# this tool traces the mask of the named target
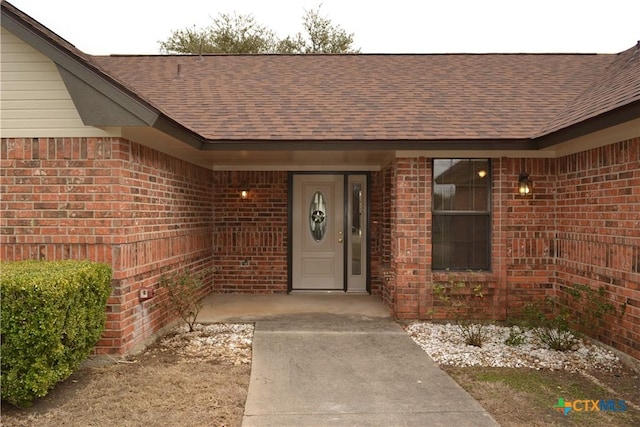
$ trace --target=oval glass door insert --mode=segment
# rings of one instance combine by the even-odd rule
[[[309,210],[309,221],[310,231],[312,236],[317,243],[321,242],[325,234],[327,221],[326,214],[326,204],[324,195],[320,191],[316,191],[312,197]]]

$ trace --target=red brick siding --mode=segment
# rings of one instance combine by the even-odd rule
[[[98,260],[111,261],[112,253],[103,245],[113,243],[114,213],[121,211],[117,201],[112,195],[119,182],[118,170],[123,162],[112,157],[111,145],[114,141],[91,138],[53,139],[1,139],[2,217],[3,259],[50,259],[90,257]]]
[[[609,315],[608,326],[597,333],[597,338],[637,358],[640,352],[640,141],[636,139],[556,159],[492,159],[492,270],[485,273],[460,273],[430,272],[431,159],[397,159],[380,173],[374,181],[382,193],[381,213],[372,214],[382,222],[377,226],[391,237],[390,243],[379,248],[381,260],[380,268],[373,272],[381,275],[383,299],[400,318],[445,318],[448,314],[443,304],[432,297],[432,284],[462,281],[470,284],[481,283],[485,289],[485,297],[477,309],[478,316],[500,319],[518,315],[526,304],[553,296],[570,301],[565,291],[566,287],[577,283],[590,286],[594,289],[605,286],[610,303],[617,307],[626,303],[626,311],[620,319]],[[523,171],[529,173],[534,183],[533,196],[521,198],[517,192],[517,176]],[[580,311],[579,303],[570,308]],[[390,248],[392,257],[385,256]],[[374,239],[374,248],[379,246]]]
[[[424,158],[404,158],[396,160],[394,165],[395,173],[392,185],[395,189],[392,205],[391,252],[393,257],[392,262],[395,278],[395,314],[400,318],[419,318],[425,315],[428,296],[427,277],[431,257],[430,246],[426,244],[430,239],[430,203],[431,187],[430,183],[431,166],[428,160]]]
[[[371,264],[372,285],[377,282],[381,285],[380,292],[385,303],[393,312],[395,308],[395,273],[391,261],[392,257],[391,250],[391,237],[392,215],[394,211],[393,202],[395,195],[393,184],[395,169],[391,163],[381,171],[372,175],[372,186],[371,190],[372,198],[371,212],[372,230],[371,252],[373,260],[378,260],[377,265]]]
[[[625,314],[621,318],[608,317],[609,327],[599,331],[597,338],[635,357],[640,359],[640,268],[638,257],[640,250],[640,138],[629,140],[560,158],[557,162],[556,208],[557,212],[556,269],[556,285],[560,294],[568,286],[575,284],[588,285],[596,289],[604,285],[610,302],[615,305],[626,304]]]
[[[385,267],[389,263],[384,261],[385,256],[390,257],[384,250],[389,248],[389,206],[388,193],[385,189],[389,184],[388,176],[385,171],[390,170],[387,168],[380,172],[372,173],[370,182],[371,188],[369,189],[370,199],[370,260],[371,282],[371,294],[381,295],[384,289],[383,282],[384,278],[382,272]]]
[[[102,344],[106,347],[119,347],[122,353],[140,344],[172,319],[172,315],[161,308],[164,294],[161,290],[157,290],[156,297],[140,303],[138,296],[140,287],[157,288],[160,276],[168,272],[187,269],[194,272],[206,271],[212,267],[212,208],[213,188],[211,171],[196,166],[135,143],[125,141],[118,148],[117,154],[123,161],[118,192],[122,210],[118,223],[120,230],[120,244],[115,249],[118,256],[114,261],[114,278],[117,282],[109,318],[113,325],[122,327],[120,337],[112,342],[106,340]],[[205,281],[206,285],[202,290],[202,296],[210,291],[211,280],[209,274]]]
[[[504,172],[498,185],[503,185],[504,212],[500,225],[494,224],[503,229],[506,239],[506,250],[500,253],[505,257],[506,271],[506,316],[518,316],[526,304],[536,301],[541,301],[554,295],[555,259],[555,239],[557,215],[555,209],[556,163],[555,159],[502,159],[501,162],[504,166]],[[524,197],[518,194],[518,177],[521,172],[528,172],[533,182],[533,195]]]
[[[136,297],[140,286],[156,287],[161,273],[189,266],[199,270],[212,267],[214,272],[209,288],[219,292],[287,292],[287,207],[288,187],[287,172],[211,172],[122,139],[96,138],[54,139],[2,139],[2,184],[1,259],[51,259],[86,258],[114,265],[114,291],[108,308],[110,321],[99,351],[128,351],[170,320],[166,312],[153,308],[160,298],[141,304]],[[612,302],[627,305],[624,317],[607,319],[615,326],[599,332],[598,338],[634,356],[640,356],[640,142],[636,139],[557,159],[492,159],[492,272],[468,274],[431,271],[431,158],[398,158],[378,173],[371,174],[371,254],[372,292],[377,292],[400,318],[443,318],[446,310],[432,295],[432,283],[461,280],[484,285],[486,293],[477,315],[500,319],[517,314],[526,303],[554,295],[563,296],[565,287],[577,283],[606,288]],[[525,199],[517,195],[517,175],[523,170],[530,174],[534,182],[534,196]],[[243,182],[249,187],[249,197],[241,200],[239,192]]]
[[[211,172],[123,139],[115,138],[37,138],[33,139],[1,139],[2,228],[0,257],[9,260],[34,259],[86,259],[110,263],[114,268],[113,289],[107,308],[108,318],[105,333],[97,348],[99,352],[125,352],[138,345],[170,320],[170,316],[156,304],[163,296],[141,303],[137,297],[140,286],[156,287],[161,273],[190,266],[200,270],[211,265],[212,231]]]
[[[388,235],[391,240],[386,248],[390,248],[391,257],[386,255],[386,249],[382,249],[382,265],[380,272],[384,286],[382,292],[383,300],[390,305],[397,318],[447,318],[450,314],[446,307],[433,294],[433,284],[463,281],[469,283],[482,283],[485,295],[484,299],[473,301],[479,310],[478,316],[488,318],[504,318],[505,281],[501,279],[505,266],[504,258],[501,254],[505,245],[505,235],[500,229],[505,204],[500,193],[504,187],[500,179],[495,180],[499,185],[493,187],[494,199],[500,201],[497,214],[492,215],[494,241],[492,246],[493,272],[459,273],[431,272],[431,224],[432,158],[417,158],[413,159],[398,159],[381,172],[382,179],[389,183],[383,186],[383,230],[389,230]],[[501,176],[501,163],[497,160],[493,165],[495,175]]]
[[[236,172],[219,171],[214,173],[214,267],[215,271],[213,289],[218,292],[283,293],[287,291],[287,249],[288,245],[287,222],[288,214],[287,210],[288,188],[287,172],[260,172],[256,171]],[[241,184],[246,184],[249,191],[247,199],[240,198]]]

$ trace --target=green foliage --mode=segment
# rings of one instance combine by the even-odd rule
[[[473,319],[474,312],[473,307],[475,303],[484,297],[483,284],[471,281],[457,280],[453,277],[446,282],[435,282],[432,288],[433,296],[445,304],[450,315],[456,322],[459,334],[467,345],[481,347],[489,336],[489,332],[486,328],[484,323]]]
[[[566,309],[556,307],[555,301],[548,298],[545,302],[546,310],[538,304],[528,304],[524,310],[524,325],[532,330],[535,336],[543,343],[552,349],[559,351],[566,351],[572,349],[577,343],[577,339],[570,327],[571,321],[570,315]],[[547,315],[546,312],[551,312],[551,315]]]
[[[550,348],[557,351],[567,351],[573,349],[578,342],[574,334],[569,330],[550,327],[534,328],[534,334],[545,344]]]
[[[300,33],[296,34],[293,38],[289,36],[279,42],[278,52],[283,53],[306,54],[329,54],[358,53],[359,51],[352,48],[354,35],[350,34],[340,27],[332,24],[331,20],[320,15],[320,6],[315,10],[306,11],[303,21],[304,34]]]
[[[619,309],[608,301],[605,287],[593,288],[589,286],[581,284],[574,284],[573,286],[565,288],[566,296],[562,302],[566,306],[570,306],[579,307],[580,313],[570,316],[569,319],[571,328],[581,333],[586,334],[598,329],[604,325],[604,317],[607,315],[621,316],[625,312],[626,305],[622,304]]]
[[[511,346],[516,346],[524,344],[526,341],[526,337],[523,329],[515,325],[510,327],[509,332],[509,336],[505,340],[505,344]]]
[[[464,321],[458,320],[459,333],[463,339],[466,344],[472,346],[481,347],[489,337],[490,333],[486,326],[483,322],[475,321]]]
[[[194,325],[198,315],[202,307],[198,290],[203,286],[203,282],[206,272],[194,273],[187,271],[175,272],[161,276],[159,285],[167,290],[167,299],[165,303],[167,308],[173,313],[177,315],[187,323],[190,332],[194,331]]]
[[[23,262],[0,262],[0,287],[2,306],[1,314],[2,356],[1,367],[2,399],[18,406],[28,406],[34,398],[45,396],[50,388],[58,382],[67,378],[90,353],[102,334],[105,325],[107,300],[111,292],[111,281],[112,271],[110,265],[80,261],[61,261],[57,262],[25,261]]]
[[[275,44],[275,36],[273,32],[257,22],[252,15],[238,15],[220,14],[213,22],[211,26],[204,29],[190,28],[174,31],[168,40],[160,42],[161,52],[171,53],[215,54],[220,53],[271,53]]]
[[[251,14],[221,14],[213,20],[212,25],[204,29],[190,28],[174,30],[168,39],[160,42],[160,52],[165,53],[213,54],[219,53],[258,54],[278,53],[283,54],[344,53],[359,53],[353,47],[353,34],[349,34],[339,26],[333,25],[328,18],[320,16],[320,6],[316,10],[306,11],[303,20],[304,33],[298,33],[294,36],[288,36],[280,40],[276,36],[274,32],[263,25],[259,24]]]
[[[606,289],[602,287],[596,289],[586,285],[576,284],[565,289],[562,298],[547,298],[543,304],[530,304],[526,306],[523,312],[524,325],[532,329],[535,335],[544,343],[554,350],[564,351],[572,349],[577,342],[578,337],[582,334],[595,334],[604,325],[605,315],[620,316],[625,312],[625,304],[621,305],[619,309],[606,298]]]

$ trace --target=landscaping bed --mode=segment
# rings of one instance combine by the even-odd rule
[[[35,401],[33,407],[21,409],[2,403],[2,426],[9,426],[205,426],[239,426],[242,420],[250,376],[252,325],[217,324],[208,326],[196,325],[196,331],[188,333],[186,327],[179,328],[150,347],[144,353],[126,360],[109,359],[103,356],[85,364],[67,380],[59,384],[44,398]]]
[[[249,324],[217,324],[208,326],[198,325],[190,334],[186,326],[176,329],[138,356],[123,360],[101,357],[85,364],[67,380],[59,384],[44,398],[35,401],[33,407],[22,409],[2,404],[2,426],[164,426],[168,425],[185,426],[240,426],[250,378],[251,346],[253,326]],[[409,334],[420,345],[503,426],[539,426],[554,425],[619,426],[640,425],[640,376],[624,365],[611,353],[586,341],[568,353],[548,350],[529,335],[521,345],[507,346],[508,331],[492,326],[490,338],[481,348],[465,345],[454,326],[422,322],[405,326]],[[625,400],[627,409],[617,412],[571,411],[567,415],[554,408],[560,397],[568,401],[606,399]]]
[[[428,354],[460,385],[467,391],[503,426],[560,426],[569,425],[592,426],[625,426],[640,425],[640,375],[622,363],[614,353],[595,344],[588,340],[576,339],[572,350],[558,351],[548,348],[531,330],[519,329],[491,324],[484,326],[485,339],[481,347],[466,345],[459,325],[427,322],[413,322],[404,326],[407,332],[422,349]],[[559,399],[569,402],[588,400],[588,404],[579,401],[577,409],[565,412],[556,408]],[[596,411],[592,402],[597,400],[614,401],[613,411]],[[624,401],[624,409],[619,405],[619,401]]]

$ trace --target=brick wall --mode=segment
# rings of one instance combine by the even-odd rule
[[[113,291],[107,306],[108,319],[104,336],[96,350],[100,352],[126,352],[139,345],[170,320],[170,316],[157,304],[163,295],[143,303],[137,298],[140,286],[156,287],[160,274],[189,266],[199,270],[211,265],[212,232],[211,225],[211,172],[126,140],[117,138],[37,138],[33,139],[1,139],[1,159],[2,212],[0,225],[2,229],[0,258],[7,260],[38,259],[87,259],[111,264],[114,270]]]
[[[431,187],[430,183],[431,165],[427,158],[403,158],[396,159],[393,165],[390,200],[391,205],[390,218],[390,240],[391,266],[389,279],[393,284],[395,295],[390,298],[395,301],[393,309],[398,318],[424,318],[429,304],[427,274],[430,269],[430,245],[425,244],[430,240],[430,208]]]
[[[373,246],[371,251],[380,259],[376,270],[372,269],[372,276],[379,278],[381,288],[380,292],[384,303],[388,306],[393,314],[395,314],[395,269],[392,263],[391,244],[391,238],[392,216],[394,211],[393,202],[395,195],[393,182],[395,170],[392,163],[386,167],[380,172],[373,175],[371,193],[377,193],[378,207],[379,211],[374,210],[372,205],[371,216],[373,222],[377,218],[379,224],[375,224],[376,232],[372,229]]]
[[[37,139],[1,139],[0,166],[2,209],[1,221],[2,233],[1,259],[78,259],[87,258],[111,263],[113,254],[110,245],[116,240],[112,234],[115,218],[120,210],[119,202],[113,195],[114,188],[120,183],[116,171],[122,166],[122,161],[112,156],[112,145],[118,141],[87,138],[65,139]]]
[[[382,247],[381,266],[378,272],[383,283],[382,296],[397,317],[409,319],[448,318],[451,314],[447,308],[433,293],[433,284],[448,284],[456,282],[464,282],[470,284],[482,284],[485,297],[473,301],[478,317],[489,318],[505,318],[505,285],[504,275],[506,264],[503,256],[506,238],[501,228],[505,210],[504,191],[502,164],[499,160],[492,163],[494,179],[497,184],[493,188],[494,203],[499,202],[492,215],[493,241],[492,252],[493,268],[492,272],[444,272],[431,270],[431,216],[432,158],[396,159],[380,173],[383,208],[381,228],[391,241]]]
[[[504,187],[502,202],[502,218],[498,227],[503,229],[506,241],[505,251],[498,251],[499,256],[504,257],[505,270],[502,277],[506,277],[506,316],[514,316],[519,315],[526,304],[543,301],[547,297],[555,296],[554,280],[555,274],[555,240],[557,215],[555,206],[556,190],[556,159],[501,159],[503,173],[497,183]],[[517,189],[518,177],[521,172],[528,173],[533,182],[533,195],[524,197],[520,196]]]
[[[288,241],[287,222],[288,214],[287,210],[288,188],[287,172],[261,172],[257,171],[235,172],[220,171],[214,173],[214,280],[213,289],[217,292],[283,293],[287,291],[287,255]],[[245,200],[240,197],[240,190],[244,186],[250,190]]]
[[[119,348],[122,353],[137,347],[172,319],[172,315],[162,308],[164,293],[157,289],[160,276],[167,272],[189,270],[195,273],[209,270],[212,266],[212,188],[212,172],[132,142],[121,141],[116,155],[123,160],[120,172],[120,184],[117,190],[121,210],[117,224],[120,231],[119,244],[114,247],[114,277],[115,287],[109,310],[107,328],[121,333],[111,341],[108,337],[100,344],[106,348]],[[138,297],[140,287],[156,288],[156,298],[141,302]],[[202,295],[210,292],[211,278],[207,274]]]
[[[388,167],[379,172],[372,173],[369,192],[371,201],[370,216],[370,260],[371,282],[371,294],[381,295],[389,307],[392,306],[388,296],[389,287],[384,285],[384,270],[389,264],[390,254],[389,250],[390,246],[390,199],[389,194],[390,184],[390,168]],[[382,294],[385,290],[388,294]]]
[[[614,305],[626,304],[624,316],[608,316],[609,326],[598,332],[598,339],[640,359],[640,137],[557,159],[557,235],[555,251],[556,263],[556,285],[561,297],[570,301],[564,291],[574,284],[583,284],[595,288],[604,287],[609,301]]]
[[[2,227],[0,256],[4,259],[89,259],[114,265],[114,291],[109,301],[107,330],[98,350],[125,352],[135,347],[168,322],[171,316],[157,307],[162,295],[141,304],[137,296],[140,286],[156,287],[161,273],[187,268],[214,271],[203,291],[283,293],[287,291],[287,203],[288,185],[287,172],[212,172],[119,138],[3,139],[1,149]],[[525,304],[552,296],[566,297],[566,288],[577,283],[597,288],[603,285],[610,303],[626,306],[624,316],[607,318],[612,327],[598,331],[598,338],[634,356],[640,356],[640,141],[636,139],[556,159],[492,159],[492,272],[468,274],[430,271],[431,158],[397,159],[371,178],[371,253],[372,287],[400,318],[442,318],[446,310],[432,295],[433,283],[460,280],[483,284],[487,292],[479,314],[498,319],[517,314]],[[528,172],[534,181],[534,195],[525,199],[517,195],[517,175],[522,171]],[[239,196],[243,184],[250,190],[247,200]]]
[[[432,290],[435,283],[445,284],[462,281],[470,285],[482,284],[486,295],[475,309],[478,317],[501,319],[520,314],[526,304],[554,296],[579,313],[584,313],[584,305],[566,291],[575,284],[585,285],[595,290],[605,287],[605,301],[621,312],[620,306],[625,306],[623,316],[606,316],[607,327],[593,330],[596,338],[637,358],[640,352],[640,141],[635,139],[556,159],[492,159],[492,271],[487,273],[432,272],[430,265],[431,158],[397,159],[375,176],[374,183],[383,194],[379,196],[382,212],[374,215],[381,223],[377,226],[391,237],[389,245],[372,244],[380,253],[380,267],[376,273],[380,275],[383,298],[399,318],[445,318],[450,316],[443,304],[433,297]],[[516,190],[519,172],[528,172],[533,180],[533,196],[521,198]]]

